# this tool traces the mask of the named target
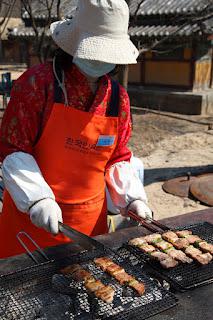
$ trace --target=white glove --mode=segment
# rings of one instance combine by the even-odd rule
[[[46,198],[48,199],[43,199],[38,202],[30,208],[29,212],[30,218],[33,224],[34,224],[38,227],[43,227],[46,231],[50,232],[55,235],[59,232],[58,225],[58,221],[62,222],[62,213],[60,208],[56,202],[52,199]]]
[[[122,213],[122,215],[126,215],[129,210],[133,211],[136,214],[140,217],[144,219],[150,220],[148,219],[152,218],[152,212],[150,208],[141,200],[135,200],[131,202],[125,211],[125,214],[123,210]]]

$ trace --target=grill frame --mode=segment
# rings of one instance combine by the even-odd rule
[[[141,261],[146,265],[152,268],[153,272],[158,276],[164,279],[170,283],[173,288],[179,291],[185,291],[200,286],[209,284],[213,282],[213,260],[207,265],[203,266],[194,261],[190,264],[180,264],[176,267],[167,270],[161,267],[160,263],[151,259],[149,255],[144,253],[138,248],[125,243],[122,247],[128,251],[133,254]],[[213,244],[213,224],[206,222],[202,222],[200,223],[192,224],[179,227],[172,229],[175,230],[182,230],[189,229],[193,231],[193,233],[199,236],[203,239]],[[202,269],[202,273],[197,278],[197,273],[201,271]],[[181,275],[183,279],[180,279]]]
[[[129,256],[123,257],[119,255],[112,256],[112,253],[94,250],[91,252],[83,252],[61,260],[45,262],[28,268],[8,274],[0,276],[0,316],[1,320],[15,319],[23,320],[40,319],[44,320],[67,319],[108,319],[113,320],[134,319],[145,319],[168,309],[177,304],[177,298],[171,293],[163,288],[158,286],[151,278],[143,274],[138,276],[143,268],[143,264],[139,262],[132,256],[131,264],[129,261]],[[66,313],[77,308],[75,303],[77,303],[71,294],[71,298],[67,295],[52,290],[51,280],[53,275],[61,268],[72,263],[78,263],[88,265],[88,261],[103,255],[109,256],[120,265],[124,267],[126,271],[145,282],[146,287],[146,291],[145,295],[147,300],[152,296],[156,297],[155,301],[151,301],[144,305],[140,304],[135,309],[131,309],[131,305],[135,302],[127,302],[124,311],[107,315],[107,313],[100,315],[95,314],[98,302],[98,309],[100,312],[100,301],[93,296],[88,296],[90,311],[73,317]],[[108,283],[107,277],[111,279],[111,283],[114,287],[116,281],[105,274],[105,280],[103,277],[103,282]],[[126,298],[122,296],[122,298],[115,298],[114,307],[121,302],[121,300]],[[43,308],[38,304],[42,296],[46,301]],[[136,293],[134,293],[136,306],[141,297],[136,298]],[[86,293],[86,288],[83,294],[83,298]],[[49,305],[50,300],[54,302]],[[97,266],[100,273],[102,272]],[[90,262],[92,267],[94,264]],[[66,308],[70,309],[67,312]],[[106,304],[108,309],[110,307]]]

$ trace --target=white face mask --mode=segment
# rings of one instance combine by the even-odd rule
[[[100,77],[108,73],[114,69],[116,65],[99,61],[90,60],[78,58],[73,58],[73,62],[82,72],[91,77],[96,77],[94,78]]]

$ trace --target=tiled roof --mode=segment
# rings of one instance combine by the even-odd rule
[[[199,26],[196,24],[192,25],[194,26],[188,25],[183,28],[179,28],[181,27],[177,25],[158,25],[152,26],[154,25],[148,26],[141,26],[131,27],[129,30],[129,35],[132,37],[156,37],[160,36],[161,37],[168,36],[172,34],[174,34],[180,36],[189,36],[196,32],[200,30]]]
[[[206,7],[210,5],[210,0],[144,0],[141,5],[138,11],[137,10],[137,15],[143,15],[141,16],[152,15],[161,15],[166,14],[164,15],[173,14],[184,14],[195,13],[205,9]],[[141,0],[130,0],[129,3],[130,11],[131,15],[134,15]]]
[[[35,33],[32,27],[26,27],[21,25],[21,26],[16,27],[12,29],[9,33],[10,38],[11,37],[26,38],[33,38],[35,35]],[[38,33],[41,35],[43,32],[43,28],[37,28]],[[46,32],[46,36],[50,36],[50,33],[49,28]]]
[[[181,37],[186,36],[191,36],[194,34],[202,35],[203,34],[212,34],[213,32],[213,18],[211,18],[200,25],[196,23],[192,24],[187,24],[182,27],[179,25],[164,24],[162,25],[143,25],[132,27],[129,28],[129,35],[132,37],[162,37],[166,36],[173,35]]]
[[[193,34],[213,34],[213,18],[201,23],[203,24],[192,23],[184,24],[185,19],[183,13],[199,11],[206,7],[212,0],[144,0],[138,13],[141,17],[140,21],[138,21],[136,26],[130,27],[129,31],[130,37],[164,37],[173,34],[176,36],[190,36]],[[74,16],[77,0],[61,0],[61,8],[62,16],[70,17]],[[34,37],[34,30],[30,27],[19,26],[10,31],[9,35],[13,37]],[[32,1],[34,15],[35,17],[41,19],[47,15],[41,0]],[[149,19],[150,15],[159,14],[165,14],[176,13],[175,22],[173,17],[167,19],[156,16],[155,19]],[[142,0],[131,0],[129,3],[131,13],[135,11],[137,5]],[[54,8],[52,17],[56,19],[56,5]],[[185,25],[184,27],[185,28],[180,28],[181,24]],[[49,31],[47,31],[47,36],[49,36]],[[43,32],[41,28],[39,32]],[[27,18],[26,12],[24,15]]]

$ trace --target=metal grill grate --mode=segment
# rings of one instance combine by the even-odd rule
[[[188,289],[213,282],[213,260],[207,265],[201,265],[196,262],[193,262],[189,264],[180,264],[176,267],[168,270],[162,268],[159,262],[150,259],[150,256],[144,253],[138,248],[137,248],[127,244],[123,246],[128,250],[136,255],[141,261],[149,263],[155,270],[155,272],[159,274],[173,285],[177,289],[183,290]],[[203,223],[181,227],[177,228],[180,230],[189,229],[193,231],[193,233],[199,236],[203,239],[210,243],[213,243],[213,225],[208,222]]]
[[[131,262],[126,254],[114,255],[94,251],[91,253],[85,252],[67,259],[63,263],[59,261],[44,263],[9,275],[1,276],[0,281],[0,320],[33,320],[80,319],[109,319],[113,320],[136,319],[144,319],[172,307],[177,303],[176,299],[171,293],[160,287],[143,273],[143,266],[137,262],[134,266],[134,255]],[[71,263],[79,263],[90,271],[105,284],[110,284],[116,291],[113,303],[107,304],[96,298],[93,294],[89,294],[81,282],[77,283],[72,279],[56,273],[60,268]],[[118,282],[98,268],[91,259],[104,255],[110,257],[114,261],[125,268],[126,271],[145,283],[146,291],[144,295],[139,297],[132,289],[120,286]]]

